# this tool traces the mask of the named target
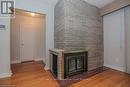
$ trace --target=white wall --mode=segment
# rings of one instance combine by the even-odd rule
[[[4,77],[9,76],[11,75],[10,64],[10,20],[8,19],[0,19],[0,24],[5,25],[6,25],[6,30],[0,30],[0,77]]]
[[[50,48],[54,48],[54,6],[47,4],[43,2],[39,2],[36,0],[15,0],[15,4],[16,8],[22,9],[35,12],[46,14],[46,58],[42,60],[44,60],[46,64],[46,67],[44,68],[48,69],[48,65],[49,61],[48,62],[49,57],[48,50]],[[10,73],[10,23],[9,19],[0,18],[0,22],[1,24],[5,24],[7,25],[7,29],[4,31],[0,31],[0,77],[4,75],[2,74]]]
[[[122,71],[126,70],[125,69],[124,62],[125,61],[124,54],[124,9],[121,9],[121,10],[114,12],[103,17],[104,27],[104,65],[108,67]]]

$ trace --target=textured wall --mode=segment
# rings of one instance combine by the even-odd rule
[[[55,48],[64,49],[64,42],[65,36],[64,38],[65,34],[65,11],[64,0],[58,0],[60,1],[56,4],[54,14],[55,14],[55,18],[54,25],[55,26],[54,33],[54,46]]]
[[[88,65],[89,70],[99,67],[103,65],[103,32],[102,23],[102,19],[99,14],[99,9],[94,6],[91,5],[87,3],[83,0],[58,0],[60,1],[56,4],[55,11],[55,48],[57,48],[67,50],[74,50],[87,49],[89,50],[88,53],[89,54]]]

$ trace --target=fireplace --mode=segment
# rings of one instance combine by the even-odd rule
[[[67,52],[63,50],[57,49],[50,49],[50,69],[53,74],[59,79],[64,79],[72,76],[78,74],[82,73],[87,71],[88,67],[88,62],[87,64],[88,58],[88,51],[84,50],[74,51],[70,51],[68,52],[67,50]]]
[[[64,56],[64,75],[65,73],[64,78],[66,78],[80,73],[88,71],[87,70],[87,52],[71,52],[73,53],[69,52],[71,53],[65,53]]]

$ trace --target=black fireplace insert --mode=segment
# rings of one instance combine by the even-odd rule
[[[87,57],[88,53],[86,51],[84,52],[79,52],[65,53],[64,56],[64,75],[65,73],[64,78],[66,78],[77,74],[82,73],[87,71],[87,61],[88,55]]]

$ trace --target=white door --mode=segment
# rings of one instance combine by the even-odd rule
[[[104,62],[105,66],[116,69],[123,71],[124,69],[124,23],[123,25],[124,21],[124,12],[123,10],[119,10],[119,11],[114,12],[105,16],[104,16],[103,20],[104,18]]]
[[[35,54],[34,49],[35,51],[35,30],[36,28],[32,25],[34,24],[21,24],[20,27],[20,53],[21,61],[27,61],[34,60],[35,55],[33,54]]]

